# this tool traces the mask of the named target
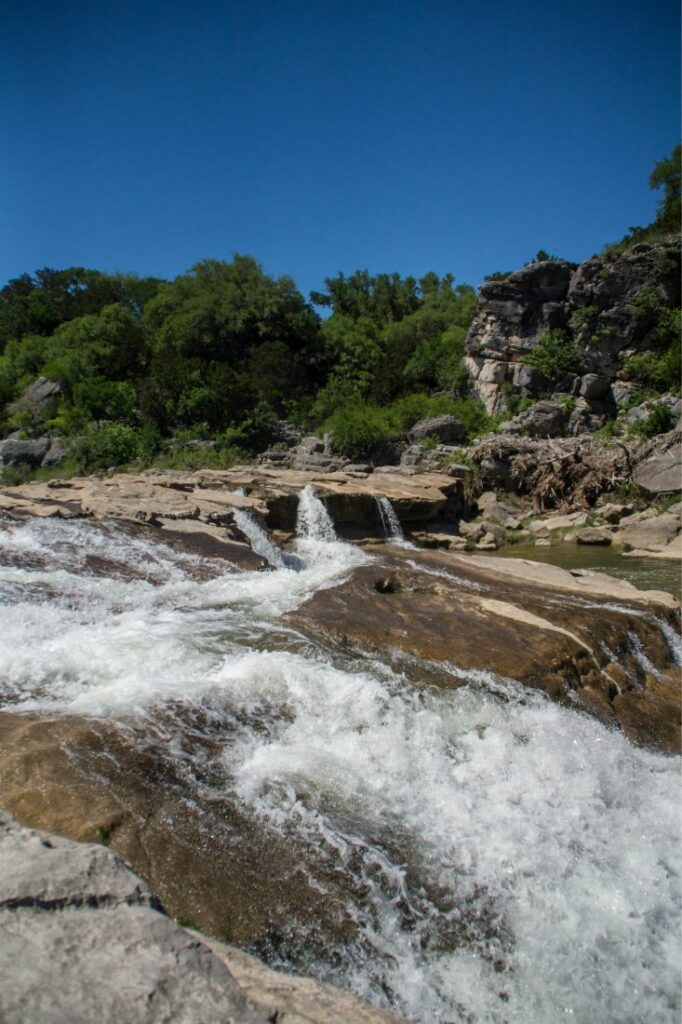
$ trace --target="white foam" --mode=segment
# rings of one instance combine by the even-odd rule
[[[509,680],[444,665],[461,688],[415,691],[402,676],[379,662],[352,662],[320,647],[302,652],[280,617],[323,587],[332,586],[367,556],[333,537],[311,501],[315,516],[304,519],[297,548],[305,564],[299,573],[281,569],[197,580],[195,559],[121,532],[81,523],[40,521],[0,534],[5,553],[40,555],[38,568],[0,566],[0,688],[7,706],[142,720],[170,702],[182,707],[200,706],[233,726],[219,759],[244,805],[282,830],[296,829],[312,850],[329,856],[334,878],[347,877],[346,911],[358,928],[346,947],[316,953],[308,968],[386,1004],[421,1022],[544,1024],[556,1020],[625,1024],[679,1020],[679,769],[677,760],[634,748],[620,735]],[[120,565],[122,578],[91,574],[87,568],[88,551]],[[150,567],[150,579],[125,579],[126,565],[141,575]],[[308,922],[291,920],[293,930],[304,937]]]

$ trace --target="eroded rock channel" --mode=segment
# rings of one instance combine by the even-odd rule
[[[352,545],[337,538],[331,513],[363,502],[342,490],[324,506],[303,481],[291,482],[277,495],[239,493],[240,482],[199,496],[165,487],[185,517],[160,514],[154,494],[136,495],[145,523],[136,525],[133,496],[124,510],[120,491],[108,514],[95,484],[72,485],[70,501],[49,491],[22,517],[20,499],[0,530],[1,643],[0,803],[25,824],[108,846],[128,860],[172,914],[219,939],[242,946],[271,964],[327,980],[416,1021],[547,1022],[560,1006],[577,1021],[674,1020],[679,1012],[677,843],[679,606],[668,594],[644,593],[607,577],[390,545]],[[225,535],[235,508],[255,514],[262,503],[261,522],[298,533],[277,561]],[[423,480],[402,497],[420,515],[458,497],[446,477],[442,486]]]

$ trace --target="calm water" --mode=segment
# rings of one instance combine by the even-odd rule
[[[642,590],[663,590],[673,594],[680,600],[682,589],[682,574],[679,562],[654,558],[626,557],[611,547],[585,546],[566,542],[547,547],[536,547],[531,544],[520,544],[504,547],[491,554],[496,556],[522,558],[550,564],[569,569],[585,569],[609,573],[616,577],[627,580]]]

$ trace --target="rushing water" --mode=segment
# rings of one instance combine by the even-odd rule
[[[377,497],[376,501],[382,524],[384,535],[387,540],[402,546],[407,546],[402,528],[398,516],[389,499],[385,497]]]
[[[622,736],[509,680],[451,669],[466,684],[455,690],[415,690],[396,669],[303,641],[281,618],[320,588],[334,586],[368,556],[337,540],[328,513],[308,488],[300,496],[296,572],[283,561],[272,571],[215,574],[215,565],[113,527],[59,520],[6,521],[0,531],[0,685],[5,708],[100,717],[144,725],[172,709],[178,723],[198,708],[229,725],[215,760],[221,783],[259,820],[295,839],[328,866],[354,928],[347,942],[306,942],[317,926],[310,919],[289,921],[298,967],[336,982],[425,1024],[547,1024],[551,1021],[627,1024],[679,1021],[679,772],[676,760],[631,746]]]

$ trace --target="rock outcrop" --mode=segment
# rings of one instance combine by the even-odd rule
[[[653,245],[639,244],[622,253],[593,258],[578,266],[561,260],[532,263],[502,280],[486,280],[480,288],[477,314],[468,334],[466,361],[476,390],[491,414],[504,408],[509,394],[534,399],[554,393],[584,398],[601,415],[627,398],[629,391],[624,362],[647,344],[645,338],[654,325],[651,310],[635,303],[643,288],[649,288],[662,307],[677,307],[680,302],[680,251],[678,241]],[[543,335],[554,330],[563,331],[573,339],[576,352],[575,366],[549,381],[538,368],[523,363]],[[586,423],[584,430],[595,429]]]
[[[88,1024],[99,1019],[123,1024],[154,1024],[171,1020],[194,1024],[271,1024],[274,1020],[295,1024],[344,1024],[352,1019],[360,1024],[399,1024],[401,1017],[374,1009],[350,994],[310,980],[279,974],[239,950],[209,940],[166,917],[148,885],[115,854],[101,845],[78,843],[40,831],[20,827],[9,815],[0,811],[0,1017],[5,1024]]]
[[[359,472],[334,473],[272,469],[260,467],[237,467],[224,471],[205,470],[192,473],[164,473],[118,474],[104,479],[88,478],[32,483],[0,490],[0,511],[43,516],[85,516],[143,522],[172,531],[203,530],[219,539],[244,539],[233,517],[236,509],[250,512],[271,529],[292,532],[295,528],[299,494],[304,487],[312,486],[325,503],[338,529],[381,537],[381,520],[376,499],[388,497],[402,521],[410,523],[457,516],[464,510],[463,475],[432,473],[416,475],[389,466],[370,475]]]

